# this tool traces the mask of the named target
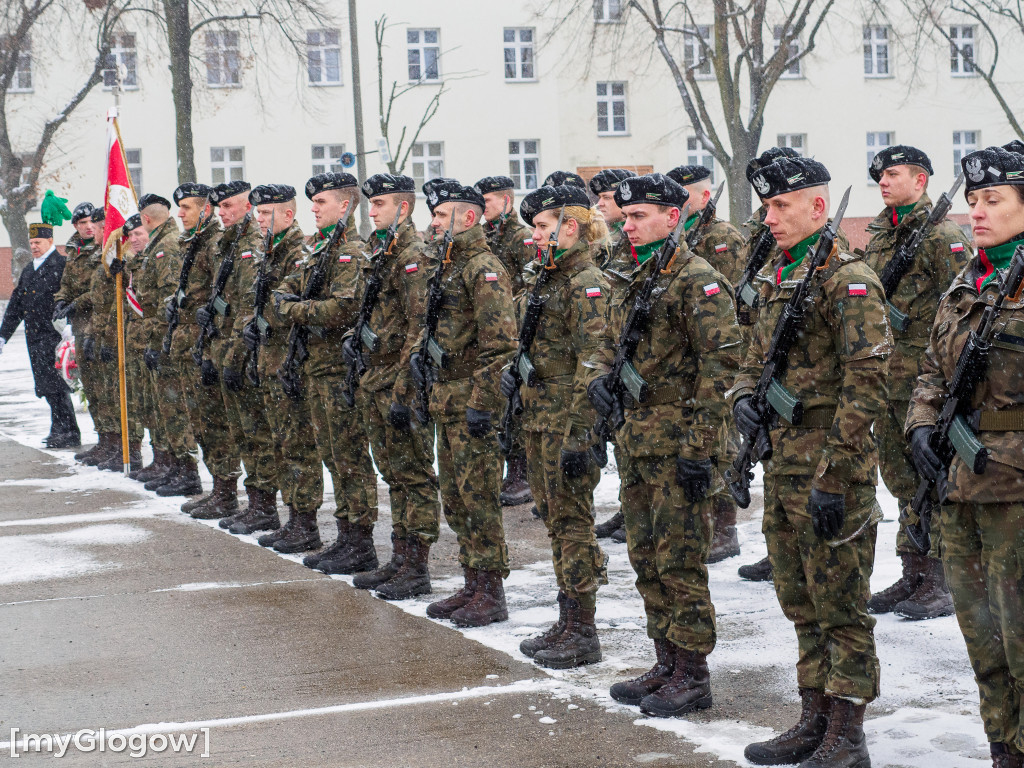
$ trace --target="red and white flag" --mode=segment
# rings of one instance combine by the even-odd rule
[[[137,196],[133,187],[117,122],[117,107],[109,109],[107,118],[108,126],[108,166],[105,196],[105,222],[103,238],[104,262],[109,265],[115,255],[113,248],[119,238],[123,238],[122,228],[127,219],[138,212]]]

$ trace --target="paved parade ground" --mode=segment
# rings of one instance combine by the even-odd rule
[[[102,745],[79,735],[60,759],[94,766],[137,763],[128,753],[146,751],[146,764],[334,767],[365,766],[743,766],[742,746],[786,729],[799,714],[795,680],[795,635],[779,608],[771,585],[742,582],[735,568],[763,556],[759,492],[739,528],[744,554],[711,567],[711,590],[718,616],[718,646],[709,659],[715,703],[711,709],[683,720],[654,720],[609,699],[607,687],[650,666],[654,659],[624,545],[604,541],[611,583],[598,594],[597,620],[605,657],[599,665],[561,673],[540,669],[517,651],[521,639],[547,627],[556,616],[554,581],[545,531],[526,506],[506,510],[505,523],[514,569],[506,584],[510,621],[481,629],[462,630],[425,618],[426,597],[392,605],[351,587],[351,577],[328,577],[302,567],[301,556],[281,555],[180,513],[181,499],[160,499],[121,475],[75,465],[70,452],[40,450],[48,424],[48,407],[34,397],[23,333],[18,331],[0,360],[0,760],[53,760],[25,749],[25,734],[66,738],[84,729],[104,731]],[[990,764],[964,644],[953,617],[916,623],[880,616],[876,633],[882,670],[882,696],[868,708],[867,734],[875,768],[975,768]],[[879,489],[886,520],[880,524],[874,587],[886,586],[897,577],[895,501]],[[435,595],[449,594],[460,584],[454,535],[442,524],[442,538],[430,553]],[[617,476],[608,469],[596,494],[599,520],[616,509]],[[384,485],[376,536],[379,555],[387,556],[390,522]],[[324,535],[333,540],[333,498],[329,477],[319,521]],[[78,413],[85,440],[94,440],[88,415]]]

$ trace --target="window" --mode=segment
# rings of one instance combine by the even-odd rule
[[[782,78],[799,78],[802,76],[801,67],[801,61],[798,59],[784,69],[781,75]],[[800,51],[800,46],[799,39],[794,37],[788,41],[787,60],[791,59],[799,55]],[[774,50],[778,51],[781,44],[785,28],[781,25],[774,25]]]
[[[627,133],[626,107],[625,89],[626,84],[622,82],[600,82],[596,84],[597,98],[597,126],[599,134],[608,135],[623,135]]]
[[[889,28],[885,26],[865,26],[863,30],[864,68],[865,75],[871,77],[890,77],[889,44]]]
[[[207,84],[214,86],[236,86],[240,84],[239,32],[223,30],[206,32],[206,54]]]
[[[716,172],[715,168],[714,157],[700,142],[697,136],[691,136],[687,138],[687,165],[701,165],[707,167],[711,172],[710,182],[714,186]]]
[[[539,140],[511,140],[509,144],[509,174],[515,183],[516,190],[530,190],[537,189],[539,185]]]
[[[33,91],[32,77],[31,40],[25,39],[24,44],[19,47],[17,64],[8,88],[8,92],[29,92]],[[11,38],[0,39],[0,45],[6,47]]]
[[[596,22],[603,23],[618,23],[622,21],[623,13],[623,0],[594,0],[594,17]]]
[[[777,146],[783,148],[788,148],[794,150],[799,156],[806,156],[806,134],[777,134]]]
[[[213,184],[217,184],[244,179],[244,147],[211,147],[211,178]]]
[[[108,54],[103,75],[104,88],[113,88],[117,83],[120,68],[121,87],[127,89],[138,88],[137,71],[137,53],[135,37],[133,33],[112,34],[110,54]]]
[[[126,148],[125,153],[127,165],[136,194],[141,196],[142,184],[142,172],[141,149],[130,149]]]
[[[420,189],[427,180],[444,176],[443,142],[417,142],[412,145],[412,176],[416,182],[416,188]]]
[[[440,81],[439,64],[439,29],[408,29],[407,34],[408,56],[408,72],[410,81]]]
[[[308,83],[315,85],[341,84],[340,68],[341,54],[338,29],[307,30],[307,61]]]
[[[314,144],[312,147],[312,175],[316,175],[322,173],[340,173],[344,171],[340,161],[340,157],[345,151],[345,144]]]
[[[968,131],[953,131],[953,152],[954,174],[958,175],[962,172],[961,163],[961,159],[966,155],[979,149],[980,145],[980,132],[975,130]]]
[[[711,29],[709,25],[699,25],[686,28],[684,36],[684,60],[686,68],[692,70],[697,78],[710,78],[712,74],[711,60],[706,52],[706,48],[710,48],[710,39]]]
[[[973,62],[976,61],[976,27],[972,25],[964,26],[951,26],[949,31],[951,64],[951,74],[958,76],[974,76],[978,73]]]
[[[867,132],[866,139],[867,163],[865,167],[870,168],[876,154],[883,149],[893,145],[895,142],[894,132],[888,131],[874,132]],[[868,173],[869,179],[873,180]]]
[[[504,28],[504,68],[506,80],[535,80],[534,53],[534,30],[530,28]]]

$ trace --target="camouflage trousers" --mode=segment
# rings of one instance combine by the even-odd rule
[[[739,453],[741,445],[741,439],[733,419],[730,417],[725,419],[719,429],[717,450],[719,469],[723,472],[731,465]],[[720,521],[726,518],[734,521],[737,510],[737,506],[734,498],[727,485],[715,495],[715,503],[716,507],[715,520]]]
[[[374,462],[389,487],[393,532],[396,537],[404,539],[411,535],[416,535],[428,543],[436,542],[439,530],[438,482],[433,469],[434,445],[434,424],[420,425],[413,418],[412,429],[404,432],[396,429],[389,424],[388,415],[393,396],[392,389],[388,388],[367,394],[362,411]]]
[[[96,359],[86,364],[87,373],[82,380],[89,402],[89,409],[94,421],[94,427],[98,433],[120,433],[120,419],[118,393],[116,374],[116,363],[104,363],[99,358],[99,349],[97,344]]]
[[[160,423],[160,429],[166,440],[166,450],[176,458],[182,460],[196,455],[197,448],[186,404],[180,376],[173,362],[166,356],[162,356],[159,371],[148,371],[157,401],[157,407]]]
[[[343,395],[345,388],[345,374],[314,376],[303,375],[302,388],[308,401],[316,444],[321,461],[327,466],[332,478],[336,506],[335,517],[348,520],[353,525],[373,527],[377,519],[378,511],[377,483],[369,453],[369,443],[361,412],[364,393],[357,389],[356,405],[350,409],[346,404]]]
[[[82,351],[84,335],[75,334],[74,338],[76,353],[76,362],[80,380],[87,402],[87,409],[93,421],[94,429],[98,434],[109,429],[103,430],[102,418],[99,406],[99,400],[101,396],[101,385],[97,380],[99,373],[96,361],[88,362],[83,359]]]
[[[212,476],[224,480],[235,480],[241,475],[240,452],[239,446],[240,440],[239,431],[230,415],[221,381],[208,386],[202,385],[200,368],[189,357],[186,365],[191,367],[190,374],[193,378],[193,382],[198,381],[199,389],[196,395],[196,410],[193,414],[194,427],[198,417],[200,440],[203,450],[203,461]]]
[[[500,494],[503,460],[495,435],[491,433],[483,438],[472,438],[464,421],[436,423],[436,435],[440,490],[445,518],[449,526],[456,534],[459,546],[459,563],[465,567],[500,573],[504,579],[510,573],[508,549],[505,540]]]
[[[230,418],[237,425],[239,436],[238,446],[241,460],[245,468],[244,486],[248,489],[260,490],[275,496],[280,488],[279,474],[284,463],[280,442],[272,431],[266,413],[266,406],[261,390],[252,385],[243,375],[243,388],[237,392],[225,390],[225,396],[230,412]]]
[[[586,474],[578,478],[567,478],[559,465],[562,438],[560,434],[535,431],[523,431],[526,447],[528,480],[534,500],[546,526],[551,544],[554,570],[559,589],[569,597],[579,600],[585,610],[594,610],[599,586],[608,583],[604,554],[598,544],[594,532],[593,492],[599,480],[600,471],[593,463]]]
[[[129,441],[134,444],[141,443],[144,436],[147,418],[145,406],[145,382],[148,378],[145,374],[140,351],[125,349],[125,374]],[[119,383],[115,391],[119,393]],[[115,366],[115,382],[117,380]]]
[[[774,573],[774,586],[782,610],[795,627],[798,644],[797,678],[799,687],[823,691],[832,696],[868,703],[879,695],[880,675],[873,633],[875,619],[867,611],[878,521],[881,517],[873,486],[855,486],[846,495],[846,519],[839,537],[831,542],[816,537],[806,509],[811,489],[811,476],[774,474],[765,476],[765,504],[763,528]]]
[[[141,418],[143,425],[149,432],[150,444],[155,450],[169,451],[167,439],[161,427],[157,396],[154,385],[154,378],[144,363],[141,350],[133,360],[133,366],[137,368],[135,376],[141,390],[141,402],[142,414]]]
[[[890,493],[898,499],[900,511],[905,509],[916,492],[920,479],[913,465],[908,441],[904,436],[904,429],[908,407],[908,401],[892,401],[888,403],[886,413],[875,422],[875,432],[879,447],[879,465],[883,481]],[[908,538],[905,527],[901,522],[897,537],[897,553],[902,554],[919,554]]]
[[[997,504],[952,504],[943,506],[940,517],[942,562],[980,694],[980,712],[989,741],[1007,743],[1024,753],[1024,636],[1020,633],[1024,623],[1024,502]]]
[[[631,456],[624,470],[620,466],[621,497],[630,562],[637,575],[636,586],[644,602],[648,636],[655,640],[667,640],[688,651],[709,655],[716,645],[715,612],[709,589],[706,561],[710,551],[713,533],[714,495],[693,504],[687,501],[681,488],[676,482],[676,456]]]

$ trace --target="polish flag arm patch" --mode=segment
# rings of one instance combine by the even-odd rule
[[[484,277],[485,281],[490,282],[494,282],[498,281],[498,274],[494,272],[485,272]]]
[[[706,296],[710,297],[719,293],[721,289],[717,282],[713,282],[713,283],[703,286],[703,290]]]
[[[155,258],[160,258],[164,257],[165,253],[162,251],[159,252],[155,254]]]
[[[341,254],[337,260],[342,263],[346,263],[351,262],[352,258],[351,255]]]
[[[720,243],[716,244],[714,249],[715,253],[721,253],[727,250],[727,243]]]
[[[412,273],[418,271],[418,263],[412,263],[405,266],[405,271],[407,274]]]
[[[951,252],[956,253],[962,252],[966,249],[962,242],[951,243],[950,248]]]
[[[848,284],[848,295],[853,296],[867,296],[867,288],[866,284],[858,283],[856,284]]]
[[[253,254],[253,253],[250,249],[249,251],[245,251],[241,253],[241,258],[244,259],[252,258]]]
[[[531,238],[527,238],[529,239],[524,239],[524,245],[533,245],[535,241]]]
[[[600,287],[591,287],[585,289],[585,294],[587,298],[594,298],[601,297],[602,292]]]

